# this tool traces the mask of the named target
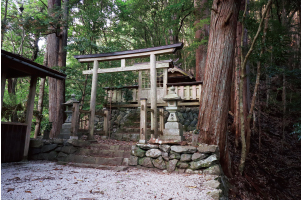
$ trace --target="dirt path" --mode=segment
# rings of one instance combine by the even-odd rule
[[[124,199],[129,200],[133,199],[138,200],[148,200],[161,199],[166,200],[171,199],[182,200],[186,199],[191,200],[203,200],[212,199],[207,193],[214,189],[202,186],[202,183],[213,178],[212,176],[207,176],[196,174],[186,175],[188,174],[165,174],[160,171],[154,171],[131,168],[125,171],[119,172],[111,170],[102,170],[90,168],[83,168],[59,165],[53,162],[39,161],[32,161],[28,162],[10,163],[1,164],[1,199],[12,199],[17,200],[28,199],[32,200],[36,199],[71,200],[87,199],[91,200],[95,199],[100,200],[106,199],[113,200],[119,200]]]

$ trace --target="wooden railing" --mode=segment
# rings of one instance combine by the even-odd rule
[[[108,104],[111,103],[115,104],[118,103],[138,103],[140,99],[141,98],[145,98],[150,99],[150,97],[144,97],[142,96],[146,96],[147,92],[142,92],[145,90],[150,90],[148,89],[139,89],[138,85],[134,85],[136,86],[128,86],[121,88],[104,88],[106,91],[106,99]],[[182,101],[192,101],[199,102],[202,88],[202,82],[184,82],[180,83],[168,83],[167,85],[167,89],[166,93],[157,93],[158,95],[157,99],[160,104],[164,95],[168,94],[169,90],[173,85],[176,89],[176,93],[184,100]],[[127,101],[124,99],[124,95],[128,89],[129,91],[130,89],[133,98]],[[162,90],[164,88],[158,88],[158,90]]]

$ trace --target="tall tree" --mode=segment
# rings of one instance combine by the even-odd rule
[[[195,33],[195,38],[199,44],[199,45],[196,51],[196,80],[199,81],[203,81],[205,65],[206,64],[207,48],[207,43],[205,42],[209,36],[209,9],[207,5],[207,0],[200,0],[194,2],[195,10],[196,8],[195,15],[196,20],[195,23],[196,29],[197,29]]]
[[[207,57],[204,75],[203,88],[201,98],[198,127],[200,131],[200,141],[209,144],[215,144],[219,145],[222,166],[227,169],[229,160],[227,152],[227,119],[229,108],[229,104],[231,84],[231,80],[233,68],[233,62],[235,46],[236,30],[238,14],[239,12],[240,0],[228,0],[226,1],[214,0],[211,10],[211,22],[209,39],[208,44]],[[226,169],[226,175],[230,171]]]

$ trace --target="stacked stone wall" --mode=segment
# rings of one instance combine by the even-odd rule
[[[129,165],[134,166],[138,165],[151,168],[155,168],[171,172],[175,171],[181,173],[196,173],[203,174],[220,175],[222,174],[219,162],[219,154],[218,147],[215,145],[200,144],[198,147],[190,146],[179,146],[145,144],[137,144],[132,146],[131,156],[129,160]]]
[[[111,133],[113,134],[122,132],[124,127],[139,127],[140,115],[140,108],[119,108],[117,109],[112,109],[111,112],[110,125]],[[184,131],[192,131],[196,129],[196,127],[198,119],[199,107],[186,107],[182,106],[184,107],[179,107],[177,114],[179,119],[179,122],[183,125]],[[104,118],[101,116],[96,116],[95,121],[95,126],[96,130],[102,131],[103,129],[103,122]],[[164,121],[166,124],[169,113],[169,112],[164,109]],[[148,126],[150,126],[150,113],[148,113]]]

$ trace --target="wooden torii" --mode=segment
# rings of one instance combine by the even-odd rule
[[[92,74],[92,84],[90,105],[90,109],[89,134],[89,139],[93,139],[94,129],[95,110],[96,102],[97,83],[98,73],[125,72],[123,71],[127,71],[150,70],[151,94],[151,130],[153,130],[155,137],[158,137],[157,107],[157,75],[156,68],[166,68],[169,66],[160,65],[156,64],[156,55],[169,54],[174,53],[183,47],[183,43],[176,43],[176,44],[142,49],[123,51],[107,53],[98,54],[82,55],[77,55],[73,56],[80,62],[83,63],[94,62],[93,70],[83,71],[83,74]],[[131,59],[136,58],[147,57],[150,56],[150,65],[145,65],[145,64],[130,66],[126,66],[125,59]],[[121,59],[121,67],[114,68],[98,69],[99,62],[105,61],[118,60]]]

